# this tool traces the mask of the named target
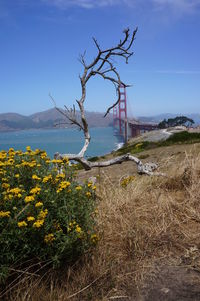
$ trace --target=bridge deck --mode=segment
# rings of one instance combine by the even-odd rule
[[[136,121],[132,120],[128,120],[128,124],[130,128],[133,128],[141,130],[146,130],[144,129],[148,130],[153,129],[151,130],[156,129],[157,129],[158,125],[157,124],[147,123],[143,123],[139,122],[137,123]],[[117,118],[119,122],[120,120],[123,123],[125,123],[125,121],[126,120],[122,119]]]

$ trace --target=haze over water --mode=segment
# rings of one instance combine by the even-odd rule
[[[12,147],[16,150],[25,150],[26,146],[30,146],[33,150],[37,148],[47,151],[46,152],[52,159],[55,152],[64,153],[78,153],[80,150],[84,142],[84,138],[82,133],[76,129],[49,129],[47,130],[31,130],[11,132],[4,132],[0,134],[0,150],[7,150]],[[102,128],[91,128],[90,132],[92,137],[91,142],[88,148],[86,155],[90,157],[103,155],[110,152],[117,147],[118,143],[120,142],[116,136],[114,136],[114,132],[112,127],[108,127]]]

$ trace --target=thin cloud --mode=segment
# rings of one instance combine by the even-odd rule
[[[175,70],[171,69],[173,70],[127,70],[128,73],[132,73],[137,74],[141,73],[156,74],[163,74],[180,75],[200,75],[200,70]]]
[[[193,13],[200,9],[200,0],[151,0],[154,5],[156,9],[161,10],[166,9],[166,8],[178,13]]]
[[[198,70],[160,70],[156,71],[156,73],[165,74],[175,74],[179,75],[177,74],[184,75],[199,75],[200,73],[200,71]]]
[[[124,5],[128,7],[138,7],[142,5],[146,4],[151,7],[155,10],[162,10],[169,9],[175,12],[176,11],[180,13],[189,13],[194,12],[199,9],[200,9],[200,0],[40,0],[43,2],[49,5],[53,5],[59,8],[64,9],[74,6],[75,7],[79,7],[87,9],[99,8],[113,6]]]
[[[42,2],[47,3],[47,4],[56,6],[59,8],[63,9],[74,6],[77,7],[79,7],[87,9],[97,8],[111,6],[119,4],[123,2],[123,0],[42,0]]]

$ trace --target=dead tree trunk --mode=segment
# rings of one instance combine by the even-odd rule
[[[114,58],[123,58],[127,64],[129,59],[134,54],[131,50],[137,31],[137,27],[131,34],[129,29],[124,30],[124,37],[117,45],[103,50],[95,38],[93,40],[98,52],[96,56],[90,64],[87,64],[85,58],[85,53],[78,58],[83,66],[83,72],[82,76],[79,76],[81,85],[81,99],[76,100],[81,116],[80,121],[77,117],[74,104],[72,109],[65,106],[65,110],[62,110],[57,107],[53,98],[51,97],[56,109],[67,119],[69,123],[77,126],[84,134],[84,145],[78,154],[63,154],[57,153],[54,155],[55,159],[62,159],[67,157],[70,160],[74,160],[82,164],[86,171],[96,167],[103,167],[121,163],[125,161],[131,161],[137,164],[138,172],[150,175],[157,174],[153,172],[157,167],[157,165],[153,163],[144,164],[137,158],[129,154],[124,155],[110,160],[99,162],[89,162],[84,156],[90,142],[91,138],[87,121],[85,115],[84,103],[86,98],[86,89],[87,83],[93,76],[99,76],[113,84],[116,90],[117,95],[117,99],[106,111],[104,117],[120,102],[120,85],[127,87],[129,86],[122,81],[113,61]]]

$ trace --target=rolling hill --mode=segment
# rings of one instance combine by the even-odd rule
[[[38,112],[29,116],[26,116],[15,113],[6,113],[0,114],[0,131],[26,130],[27,129],[37,129],[52,128],[56,126],[63,127],[72,127],[72,124],[66,124],[66,118],[54,108],[42,112]],[[112,116],[103,117],[104,113],[94,112],[86,112],[86,116],[88,123],[90,127],[105,127],[111,125],[112,121]],[[80,112],[77,112],[77,118],[80,119]]]

